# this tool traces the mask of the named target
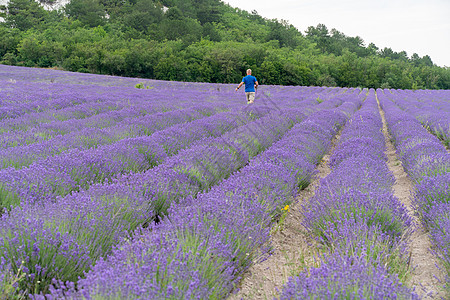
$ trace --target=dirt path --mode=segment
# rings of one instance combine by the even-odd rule
[[[386,154],[388,158],[388,167],[395,177],[396,181],[393,187],[394,194],[407,208],[415,223],[415,229],[410,241],[411,259],[411,265],[414,269],[412,271],[411,286],[415,288],[416,292],[424,299],[440,299],[445,295],[439,290],[440,282],[444,277],[438,268],[436,267],[437,261],[434,255],[430,252],[431,244],[428,234],[420,224],[420,221],[414,213],[414,209],[411,205],[412,191],[414,190],[414,186],[411,180],[406,173],[397,157],[395,148],[391,140],[387,127],[384,112],[379,105],[379,109],[383,124],[383,132],[387,148]]]
[[[328,175],[331,171],[327,164],[330,156],[340,138],[340,131],[332,141],[332,147],[328,154],[324,156],[318,167],[318,172],[309,186],[300,192],[295,202],[290,206],[290,210],[285,220],[284,227],[272,234],[270,242],[273,248],[273,253],[263,262],[256,263],[245,273],[238,292],[230,295],[229,300],[246,299],[272,299],[280,294],[277,290],[281,291],[283,286],[287,281],[289,277],[299,273],[303,268],[314,264],[314,242],[306,236],[301,225],[303,218],[303,213],[300,206],[313,196],[320,183],[320,179]]]

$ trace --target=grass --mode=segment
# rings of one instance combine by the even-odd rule
[[[278,222],[273,226],[270,232],[271,236],[279,231],[282,231],[285,227],[285,220],[287,216],[287,215],[290,211],[290,209],[289,205],[285,205],[285,207],[281,209],[281,215]]]
[[[0,299],[18,300],[27,299],[25,292],[17,292],[17,288],[27,275],[23,271],[23,265],[15,273],[6,272],[2,274],[3,276],[2,280],[0,283]],[[24,263],[22,260],[22,264]],[[1,279],[1,274],[0,277]]]
[[[20,205],[20,200],[19,196],[15,193],[10,191],[4,187],[2,183],[0,183],[0,207],[4,208],[8,208],[12,206],[16,206]]]

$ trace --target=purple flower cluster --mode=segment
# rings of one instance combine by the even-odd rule
[[[150,135],[154,132],[176,124],[187,122],[213,114],[215,110],[211,104],[209,107],[200,107],[197,109],[183,109],[143,116],[133,115],[129,109],[121,110],[121,114],[127,114],[130,116],[115,125],[111,120],[115,119],[114,114],[98,115],[102,120],[109,120],[108,125],[96,128],[94,120],[89,120],[89,125],[83,121],[83,126],[79,130],[69,131],[80,125],[72,121],[58,122],[58,129],[54,129],[65,134],[51,135],[46,136],[44,141],[37,141],[33,143],[27,138],[27,145],[12,147],[0,150],[0,167],[5,168],[10,166],[17,169],[30,164],[37,160],[60,154],[65,151],[71,149],[78,149],[82,150],[97,147],[114,143],[122,139]],[[26,133],[41,136],[39,133],[33,133],[35,128]]]
[[[150,298],[159,299],[170,297],[177,298],[220,298],[229,293],[243,272],[266,245],[271,225],[284,206],[292,201],[298,188],[307,185],[314,171],[315,165],[330,147],[330,140],[347,118],[342,112],[329,110],[314,113],[301,123],[295,126],[279,141],[274,144],[267,150],[253,158],[248,165],[217,185],[195,197],[186,197],[169,208],[168,218],[148,229],[137,232],[130,241],[125,241],[117,247],[109,257],[98,261],[84,279],[78,281],[78,292],[70,288],[70,284],[63,284],[52,292],[55,297],[64,295],[69,298],[85,297],[90,298],[101,297],[146,299]],[[347,110],[356,107],[348,105]]]
[[[305,299],[412,299],[420,299],[417,295],[412,293],[388,273],[384,267],[380,265],[372,265],[367,262],[368,259],[362,255],[351,253],[344,253],[336,252],[324,258],[324,261],[320,267],[311,269],[310,274],[302,273],[299,276],[291,278],[284,287],[280,300]]]
[[[450,205],[450,154],[437,137],[431,134],[411,115],[401,110],[395,103],[400,102],[392,95],[386,96],[386,91],[380,99],[386,114],[389,129],[398,151],[398,155],[406,171],[414,180],[416,188],[414,199],[414,204],[418,213],[429,230],[437,254],[446,270],[448,276],[447,285],[450,280],[450,215],[449,211]],[[389,98],[394,98],[392,102]]]
[[[391,90],[391,93],[385,95],[403,110],[411,115],[421,122],[421,124],[437,137],[443,141],[447,148],[450,146],[450,107],[449,103],[450,95],[450,91],[446,90],[433,91],[427,90],[410,91],[408,90]]]
[[[304,299],[308,298],[337,299],[417,298],[415,294],[399,281],[398,275],[404,276],[408,267],[405,240],[409,233],[412,222],[405,208],[392,193],[392,186],[395,180],[386,163],[384,136],[381,131],[382,125],[374,90],[370,90],[362,107],[351,119],[343,130],[339,143],[330,158],[329,164],[333,171],[321,181],[320,186],[313,197],[304,206],[304,226],[311,236],[319,242],[329,254],[320,262],[320,267],[301,272],[299,276],[291,278],[282,291],[281,299]]]

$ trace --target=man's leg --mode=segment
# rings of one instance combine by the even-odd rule
[[[255,97],[255,92],[249,92],[248,99],[248,103],[250,104],[254,103]]]
[[[245,92],[247,103],[248,104],[252,103],[250,101],[250,92]]]

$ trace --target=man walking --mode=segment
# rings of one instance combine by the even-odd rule
[[[235,91],[239,91],[238,90],[244,83],[245,85],[245,91],[247,102],[247,104],[250,104],[254,102],[256,89],[255,91],[255,88],[259,85],[257,79],[253,76],[251,75],[252,71],[251,69],[246,70],[247,76],[243,77],[242,81],[236,89]]]

